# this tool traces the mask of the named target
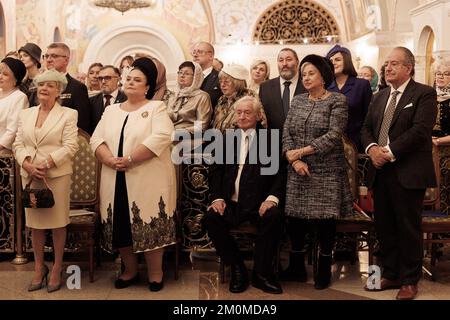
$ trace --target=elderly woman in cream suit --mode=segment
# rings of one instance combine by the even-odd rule
[[[128,98],[126,102],[107,107],[91,138],[91,146],[97,157],[102,163],[100,194],[100,202],[103,230],[103,246],[110,250],[119,250],[125,269],[115,283],[117,289],[124,288],[139,281],[138,265],[136,253],[143,252],[148,266],[149,291],[160,291],[163,286],[162,260],[164,247],[175,243],[175,224],[173,218],[176,202],[175,170],[170,157],[171,136],[175,127],[167,114],[165,104],[161,101],[151,100],[155,93],[157,70],[155,64],[151,59],[145,57],[135,60],[124,84],[124,91]]]
[[[51,208],[25,208],[27,227],[31,228],[33,249],[35,261],[35,274],[28,290],[33,291],[42,288],[49,272],[48,268],[44,263],[45,229],[52,229],[54,248],[54,265],[47,284],[48,293],[60,289],[63,257],[66,235],[66,226],[69,222],[70,186],[72,170],[72,159],[78,149],[77,136],[77,111],[69,108],[63,107],[56,100],[67,85],[67,81],[64,75],[54,70],[49,70],[36,77],[37,89],[37,94],[40,104],[36,107],[23,110],[19,116],[18,130],[13,148],[16,159],[21,168],[22,184],[26,184],[32,179],[32,188],[43,188],[46,182],[54,194],[55,205]]]

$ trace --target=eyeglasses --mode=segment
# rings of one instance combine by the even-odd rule
[[[49,59],[50,58],[55,59],[59,57],[64,57],[64,58],[68,57],[64,55],[52,54],[47,54],[43,55],[44,60],[45,59]]]
[[[103,76],[105,77],[98,76],[97,78],[99,82],[100,82],[104,81],[102,80],[109,81],[114,78],[119,78],[116,76]]]
[[[178,76],[187,76],[185,77],[189,76],[193,76],[195,74],[191,73],[187,73],[179,71],[177,72]]]
[[[442,73],[440,72],[436,72],[435,76],[438,77],[450,77],[450,72],[446,72]]]
[[[205,55],[207,53],[212,53],[212,51],[204,50],[200,50],[194,49],[196,50],[192,50],[191,53],[192,56],[197,55]]]

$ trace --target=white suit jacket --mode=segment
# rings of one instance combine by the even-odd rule
[[[76,110],[69,108],[63,107],[57,102],[48,115],[38,135],[35,129],[36,121],[40,110],[40,106],[34,107],[21,111],[19,118],[18,129],[15,141],[13,145],[13,150],[17,161],[21,168],[21,174],[24,178],[28,178],[28,174],[22,167],[25,158],[30,157],[32,164],[42,164],[49,155],[54,162],[56,166],[47,171],[47,176],[51,178],[58,177],[72,173],[72,159],[78,149],[78,143],[77,138],[78,130],[77,126],[78,114]]]

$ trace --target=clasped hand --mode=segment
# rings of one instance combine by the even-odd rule
[[[308,166],[305,162],[298,160],[292,164],[292,165],[296,173],[302,176],[308,175],[306,176],[311,176]]]
[[[117,171],[127,171],[130,167],[131,164],[130,163],[126,157],[110,157],[107,161],[106,165],[113,169]]]
[[[302,153],[301,149],[297,149],[293,150],[290,150],[286,152],[286,158],[288,161],[288,162],[292,164],[295,160],[299,160],[301,157]]]
[[[369,156],[371,160],[373,165],[378,169],[382,168],[383,165],[392,160],[392,158],[390,154],[388,149],[386,147],[374,146],[368,150]]]

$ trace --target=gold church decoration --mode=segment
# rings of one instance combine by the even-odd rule
[[[309,44],[334,43],[339,41],[339,30],[336,20],[325,8],[313,1],[305,0],[284,0],[273,5],[262,14],[257,23],[254,32],[253,39],[256,43],[263,44]]]
[[[131,9],[142,8],[144,8],[152,6],[154,2],[154,0],[94,0],[93,2],[96,6],[116,9],[117,10],[121,12],[122,14],[127,11]]]

